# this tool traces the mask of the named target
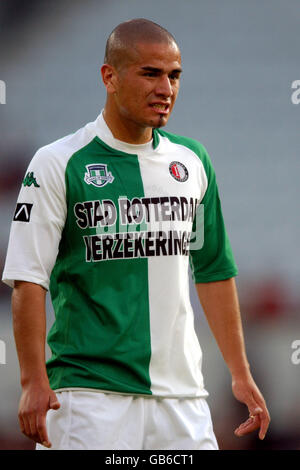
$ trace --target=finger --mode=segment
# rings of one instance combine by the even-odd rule
[[[250,418],[252,416],[256,416],[261,414],[262,412],[263,414],[263,409],[260,407],[256,406],[255,408],[249,408],[249,414]]]
[[[60,404],[57,398],[55,393],[51,394],[49,401],[49,408],[55,410],[59,409],[61,405]]]
[[[238,430],[244,432],[245,430],[247,431],[257,429],[260,427],[260,421],[258,417],[253,417],[255,418],[248,418],[248,420],[242,423],[237,429]]]
[[[259,437],[262,441],[263,440],[265,436],[269,426],[270,420],[269,414],[267,413],[262,413],[260,416],[261,425],[260,426]]]
[[[48,448],[50,448],[52,445],[50,441],[49,440],[46,425],[46,415],[38,415],[37,418],[37,429],[39,436],[40,443],[42,443],[42,445]]]
[[[26,433],[24,421],[21,415],[19,413],[18,417],[19,421],[19,426],[22,433],[26,435]]]
[[[250,394],[245,402],[247,406],[249,411],[249,415],[251,415],[255,416],[263,412],[263,408],[258,400],[256,400],[254,396],[251,394]]]
[[[25,416],[22,417],[23,427],[23,431],[22,431],[27,437],[31,438],[31,434],[30,425],[27,417]]]
[[[259,412],[260,424],[259,438],[262,440],[265,436],[270,422],[270,416],[264,400],[262,398],[260,401],[258,396],[258,402],[260,406],[261,410],[261,412]],[[255,415],[257,410],[254,410],[252,414],[250,411],[250,414]]]
[[[56,410],[60,408],[60,404],[57,400],[56,402],[52,403],[50,406],[51,409]]]
[[[270,418],[270,417],[265,400],[264,399],[261,394],[256,393],[256,392],[254,389],[253,396],[253,397],[257,405],[258,406],[256,407],[261,409],[260,413],[262,413],[266,415],[269,420]]]
[[[243,423],[234,431],[235,435],[239,436],[239,437],[247,434],[252,432],[260,427],[260,420],[258,416],[253,417],[248,418],[248,420]]]
[[[30,436],[34,439],[37,433],[36,424],[36,416],[35,414],[31,414],[28,416],[28,420],[30,429]]]
[[[253,409],[249,408],[250,417],[251,416],[256,416],[258,415],[260,419],[260,424],[259,437],[262,441],[263,440],[266,434],[269,425],[270,419],[270,417],[264,400],[262,396],[259,395],[252,398],[256,399],[256,402],[259,404]]]

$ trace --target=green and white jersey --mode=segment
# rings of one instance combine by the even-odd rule
[[[206,396],[201,370],[202,353],[194,328],[194,314],[190,303],[188,271],[189,261],[195,283],[222,280],[236,276],[237,270],[224,225],[214,171],[205,148],[197,141],[154,129],[152,142],[142,145],[132,145],[115,140],[101,114],[98,118],[73,134],[39,149],[30,163],[20,192],[12,225],[3,281],[13,287],[15,279],[39,284],[50,291],[56,319],[47,337],[52,354],[46,366],[52,389],[68,389],[81,388],[124,393],[173,397]]]

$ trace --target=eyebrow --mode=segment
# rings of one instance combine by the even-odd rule
[[[155,72],[153,73],[158,73],[162,71],[162,69],[150,66],[145,66],[140,68],[145,71]],[[173,69],[170,73],[181,73],[182,71],[182,69],[180,68],[175,68],[177,69]]]

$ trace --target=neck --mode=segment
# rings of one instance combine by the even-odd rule
[[[152,140],[152,128],[150,127],[145,128],[138,125],[132,121],[126,120],[119,115],[119,113],[111,109],[111,107],[106,104],[103,112],[103,116],[105,121],[113,135],[115,139],[131,144],[135,144],[137,145],[144,144]]]

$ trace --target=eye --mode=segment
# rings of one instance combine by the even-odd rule
[[[180,77],[178,73],[173,73],[169,75],[170,80],[178,80]]]
[[[153,77],[157,76],[156,72],[146,72],[145,71],[144,76],[150,77]]]

